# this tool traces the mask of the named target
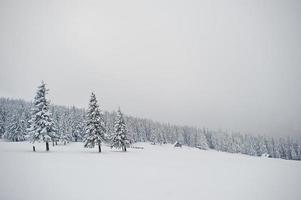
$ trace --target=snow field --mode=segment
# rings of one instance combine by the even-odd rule
[[[301,200],[301,192],[299,188],[301,184],[301,162],[287,160],[256,157],[212,151],[205,151],[189,147],[175,148],[170,145],[152,145],[145,143],[134,144],[136,146],[143,146],[145,149],[137,149],[129,148],[126,153],[103,146],[102,153],[97,153],[97,148],[91,149],[84,149],[82,143],[72,143],[65,146],[59,145],[54,147],[50,146],[50,152],[46,152],[44,143],[36,144],[37,152],[32,152],[32,145],[27,142],[19,142],[15,143],[0,141],[0,199],[7,200],[61,200],[72,199],[103,200],[127,199],[136,200],[140,199],[179,200],[187,199],[226,200],[259,200],[276,199]]]

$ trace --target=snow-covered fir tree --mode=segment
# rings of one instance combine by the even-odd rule
[[[194,142],[195,146],[201,149],[207,150],[209,148],[206,138],[204,134],[201,130],[199,130],[195,132],[195,138]]]
[[[85,123],[84,118],[83,121],[80,121],[76,124],[75,129],[72,133],[73,133],[72,136],[73,141],[75,142],[82,141],[83,135],[84,135]]]
[[[84,116],[81,112],[77,112],[76,106],[75,108],[74,105],[71,109],[70,116],[70,121],[69,125],[70,127],[69,129],[71,133],[70,141],[74,141],[76,142],[80,140],[82,140],[82,138],[84,126],[85,121]]]
[[[120,107],[117,112],[117,114],[114,127],[114,134],[111,145],[111,148],[116,148],[124,150],[122,151],[127,151],[126,147],[129,145],[129,141],[127,137],[127,130],[125,121],[122,113],[120,109]]]
[[[92,93],[91,96],[88,109],[87,111],[86,122],[85,132],[86,134],[84,140],[84,146],[89,148],[93,148],[96,145],[98,145],[98,149],[100,153],[101,151],[101,145],[105,140],[105,135],[106,131],[105,127],[103,114],[99,108],[96,97],[94,93]]]
[[[62,118],[60,122],[61,126],[61,132],[59,134],[59,140],[62,144],[66,145],[68,142],[72,140],[72,126],[71,115],[69,113],[69,109],[68,112],[63,113]]]
[[[39,87],[38,87],[36,95],[33,102],[31,114],[31,118],[29,122],[30,126],[28,130],[28,134],[31,142],[33,143],[37,141],[39,142],[42,141],[46,143],[46,151],[49,151],[49,142],[51,142],[55,135],[56,131],[55,126],[52,119],[51,114],[49,110],[49,102],[46,98],[47,91],[46,86],[44,82],[43,81]]]
[[[26,132],[26,124],[23,116],[24,114],[20,115],[22,116],[17,115],[13,115],[9,125],[5,133],[4,137],[9,140],[16,142],[20,141],[24,141],[25,140]]]
[[[4,105],[1,105],[0,108],[0,138],[2,138],[5,133],[6,125],[6,119],[7,113],[4,107]]]

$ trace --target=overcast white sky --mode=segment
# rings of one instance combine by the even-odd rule
[[[95,91],[103,109],[111,111],[120,106],[126,114],[182,125],[204,126],[215,129],[228,129],[257,134],[278,134],[301,135],[301,1],[285,0],[226,0],[222,1],[208,0],[130,0],[90,1],[0,0],[0,96],[32,100],[37,86],[42,79],[47,83],[50,90],[49,99],[56,104],[87,107],[90,92]]]

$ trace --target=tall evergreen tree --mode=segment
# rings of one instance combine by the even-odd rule
[[[101,143],[106,140],[105,139],[105,134],[106,130],[104,124],[104,120],[103,115],[100,109],[99,108],[96,97],[94,93],[92,93],[91,96],[87,113],[86,124],[85,130],[86,134],[84,140],[84,146],[89,148],[93,148],[97,143],[99,151],[100,153],[101,151]]]
[[[37,141],[39,142],[42,141],[46,143],[46,151],[49,151],[49,142],[51,142],[56,131],[55,128],[49,109],[49,102],[46,98],[47,91],[46,86],[44,82],[42,82],[38,89],[32,105],[31,118],[29,122],[30,126],[28,130],[29,140],[33,143]]]
[[[114,127],[114,134],[111,146],[112,149],[114,147],[119,149],[121,148],[124,151],[126,151],[126,147],[129,145],[129,141],[127,137],[127,130],[125,121],[123,117],[123,115],[119,108],[117,112],[117,114]]]

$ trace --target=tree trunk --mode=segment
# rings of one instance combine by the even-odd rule
[[[33,146],[33,152],[35,152],[35,146]]]
[[[46,142],[46,151],[49,151],[49,144],[50,143]]]
[[[55,145],[57,145],[57,141],[55,141]]]
[[[100,153],[101,151],[101,146],[102,145],[98,144],[98,149]]]
[[[54,140],[52,140],[52,144],[54,147],[55,143],[54,145]]]
[[[126,152],[127,151],[126,146],[125,144],[124,146],[124,152]]]

